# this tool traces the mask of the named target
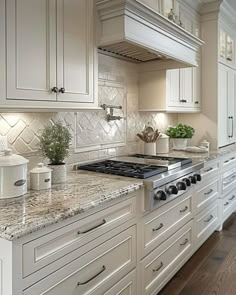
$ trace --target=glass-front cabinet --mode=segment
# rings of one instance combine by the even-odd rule
[[[233,34],[231,34],[222,28],[220,28],[219,33],[219,58],[222,63],[225,63],[230,65],[234,65],[235,63],[235,40]]]

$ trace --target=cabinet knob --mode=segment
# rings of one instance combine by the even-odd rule
[[[64,89],[63,87],[59,89],[59,92],[63,94],[65,93],[65,87]]]
[[[51,90],[52,92],[56,93],[60,92],[59,91],[57,87],[53,87]]]
[[[181,100],[180,101],[180,102],[185,103],[188,101],[184,99],[183,99]]]

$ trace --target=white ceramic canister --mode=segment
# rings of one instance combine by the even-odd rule
[[[51,176],[52,170],[50,169],[42,163],[38,163],[37,166],[30,171],[30,185],[32,190],[43,190],[50,189],[51,187]]]
[[[144,145],[144,154],[147,155],[156,155],[156,142],[152,142],[148,143],[145,142]]]
[[[165,134],[161,134],[159,138],[157,139],[156,144],[156,152],[157,154],[161,153],[161,154],[165,153],[163,154],[169,153],[169,136],[168,136]]]
[[[23,157],[19,155],[13,154],[11,150],[6,150],[0,157],[0,199],[18,197],[24,195],[27,191],[27,164],[29,161]]]

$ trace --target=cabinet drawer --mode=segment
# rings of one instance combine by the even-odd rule
[[[28,289],[24,290],[23,295],[40,295],[44,294],[51,295],[76,295],[91,294],[98,295],[103,294],[136,266],[136,226],[133,226],[125,231],[86,254],[67,265],[46,278],[40,281]]]
[[[156,210],[144,217],[141,223],[141,230],[142,242],[141,253],[142,257],[148,254],[152,250],[154,249],[167,239],[173,234],[182,226],[192,219],[192,196],[187,195],[187,196],[184,195],[172,201],[168,204]]]
[[[208,178],[214,177],[216,175],[220,172],[220,163],[219,161],[215,162],[216,161],[209,161],[211,162],[207,162],[204,164],[204,168],[201,169],[201,172],[202,180],[204,180]]]
[[[215,230],[217,227],[219,223],[219,210],[218,201],[217,199],[214,203],[209,206],[199,214],[197,215],[196,220],[196,238],[195,240],[197,245],[199,245],[199,243],[203,243]]]
[[[233,192],[230,193],[222,199],[222,213],[223,221],[224,221],[235,211],[236,207],[236,194],[234,189]]]
[[[225,156],[222,160],[222,166],[223,168],[227,168],[232,165],[236,164],[236,155],[234,154],[229,155]]]
[[[193,247],[193,238],[192,221],[191,221],[176,233],[168,240],[146,257],[141,263],[141,294],[156,294],[164,285],[170,278],[173,274],[180,263],[190,255]]]
[[[105,291],[104,295],[136,295],[137,293],[137,285],[136,270],[134,270],[121,280],[119,282],[106,292]]]
[[[208,206],[210,204],[215,201],[218,197],[219,189],[219,179],[214,179],[213,181],[205,183],[202,185],[201,183],[201,187],[200,189],[196,191],[195,201],[196,207],[196,213],[198,213]]]
[[[85,245],[96,238],[118,226],[136,216],[136,199],[135,197],[108,208],[71,224],[23,245],[23,277],[25,277],[36,271],[57,260],[69,253]],[[82,250],[86,252],[86,246],[85,250]]]

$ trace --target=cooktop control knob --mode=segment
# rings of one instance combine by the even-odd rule
[[[191,182],[190,179],[186,178],[182,179],[183,183],[184,181],[187,186],[191,186]]]
[[[167,198],[167,194],[162,190],[158,190],[160,191],[157,191],[154,197],[155,200],[161,200],[165,201]]]
[[[190,176],[189,179],[190,180],[192,184],[196,184],[197,182],[196,178],[194,176]]]
[[[177,195],[178,194],[178,190],[176,186],[174,185],[170,185],[167,189],[167,194],[169,195],[176,194]]]
[[[197,181],[201,181],[201,175],[199,174],[194,174],[194,176]]]
[[[186,190],[186,183],[182,181],[181,182],[177,182],[177,184],[176,185],[178,190]]]

